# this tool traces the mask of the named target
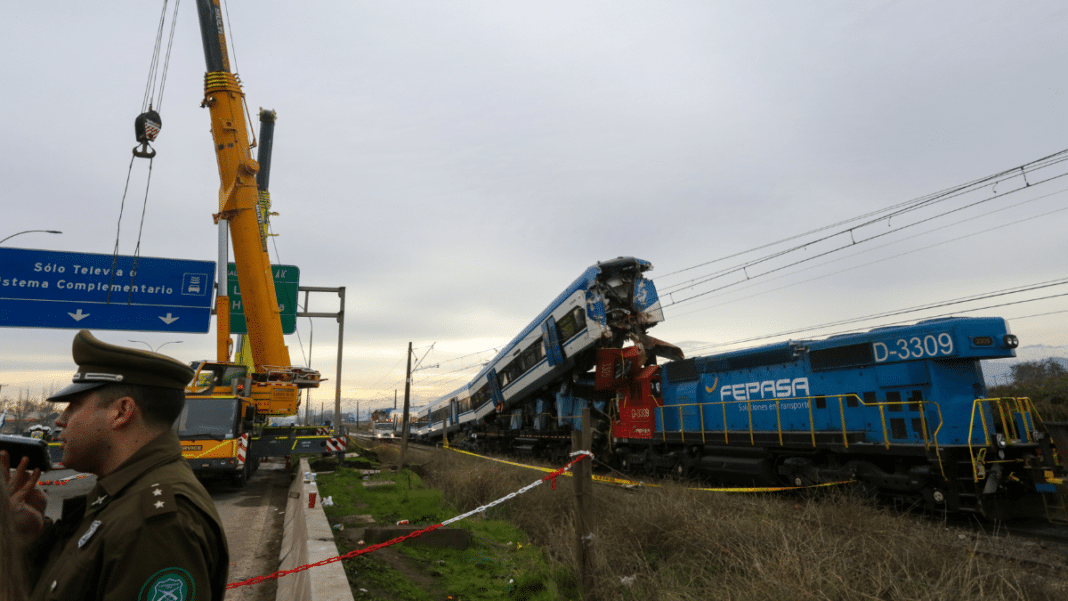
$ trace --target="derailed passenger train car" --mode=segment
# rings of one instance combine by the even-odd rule
[[[664,319],[654,284],[642,275],[653,266],[642,259],[623,257],[590,266],[492,359],[468,384],[416,411],[416,435],[431,442],[451,435],[458,444],[476,449],[495,448],[541,449],[547,445],[557,448],[568,439],[580,410],[588,405],[603,410],[606,403],[604,395],[593,394],[592,383],[572,377],[592,370],[598,349],[623,347],[629,340],[644,355],[682,356],[675,348],[647,335],[646,331]]]

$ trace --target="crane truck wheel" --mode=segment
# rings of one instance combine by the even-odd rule
[[[233,486],[240,488],[244,486],[250,475],[250,462],[246,462],[238,473],[234,475],[232,482]]]

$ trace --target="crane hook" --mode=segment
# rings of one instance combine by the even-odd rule
[[[142,158],[152,158],[156,155],[156,151],[149,146],[149,142],[154,141],[160,132],[161,126],[161,119],[159,114],[154,110],[150,106],[148,111],[141,113],[135,120],[135,131],[136,139],[141,145],[139,149],[136,145],[133,149],[134,156]]]

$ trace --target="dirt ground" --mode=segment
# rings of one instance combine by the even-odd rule
[[[373,552],[373,557],[401,575],[404,579],[427,593],[433,598],[444,598],[445,590],[444,585],[431,574],[392,547],[387,547]],[[345,529],[335,532],[335,538],[339,545],[352,549],[365,547],[364,538],[365,529],[377,525],[371,515],[352,515],[339,518],[331,521],[343,525]],[[391,597],[392,591],[373,587],[369,582],[354,587],[353,593],[356,598],[360,597],[359,587],[367,588],[368,594],[387,599]]]

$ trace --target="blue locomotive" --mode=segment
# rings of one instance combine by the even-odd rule
[[[725,482],[754,486],[797,485],[853,481],[883,496],[934,509],[976,512],[995,520],[1024,515],[1064,519],[1067,490],[1053,444],[1028,399],[988,399],[980,361],[1014,356],[1018,342],[1001,318],[945,318],[810,341],[794,341],[666,363],[659,370],[620,379],[605,377],[601,389],[620,391],[612,422],[611,455],[625,469],[649,473],[704,474]],[[625,359],[619,352],[602,371],[618,373]],[[645,379],[647,393],[628,393],[634,382]]]

